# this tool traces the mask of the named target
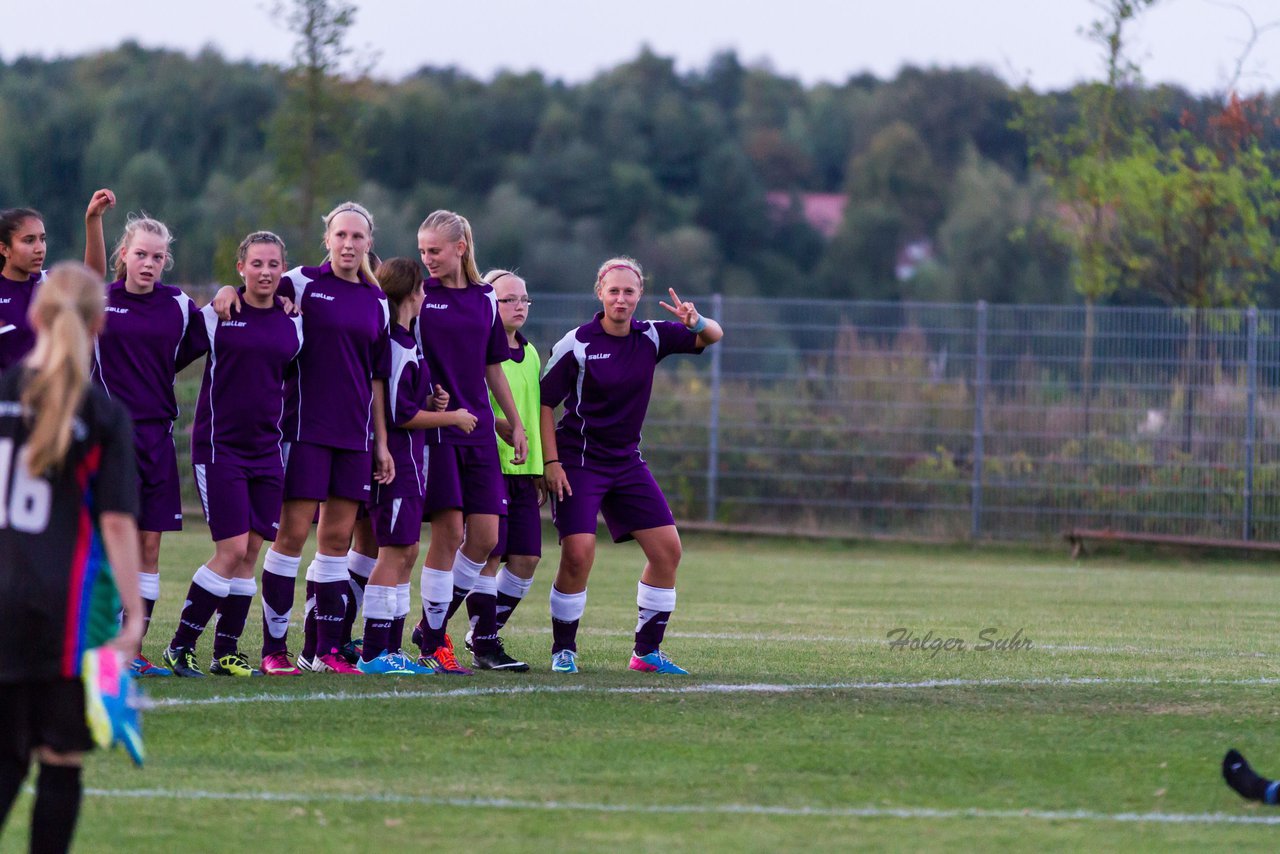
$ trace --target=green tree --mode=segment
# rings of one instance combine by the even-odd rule
[[[1100,4],[1104,15],[1090,24],[1087,36],[1102,47],[1105,80],[1078,87],[1073,94],[1076,108],[1075,121],[1064,131],[1046,121],[1046,110],[1050,103],[1024,91],[1015,127],[1027,134],[1031,159],[1047,176],[1063,207],[1051,223],[1072,254],[1071,284],[1085,301],[1085,323],[1081,375],[1085,433],[1090,431],[1094,345],[1096,337],[1095,303],[1113,293],[1120,283],[1120,267],[1116,262],[1117,226],[1115,208],[1120,196],[1114,164],[1141,142],[1143,134],[1128,96],[1139,77],[1138,67],[1126,55],[1126,29],[1157,0],[1106,0]]]
[[[279,193],[293,213],[297,239],[314,232],[319,207],[323,200],[348,193],[356,186],[359,143],[356,100],[351,86],[339,77],[352,49],[345,44],[345,36],[355,19],[355,5],[344,0],[293,0],[276,4],[275,13],[283,17],[290,31],[295,34],[294,65],[286,76],[287,95],[269,124],[268,145],[275,157]]]
[[[1256,304],[1258,287],[1280,272],[1280,250],[1274,236],[1280,217],[1280,175],[1274,150],[1261,145],[1257,103],[1244,104],[1234,94],[1214,125],[1213,143],[1197,140],[1184,129],[1162,148],[1145,140],[1115,166],[1119,200],[1117,214],[1121,260],[1135,287],[1158,295],[1166,303],[1191,309],[1183,355],[1184,449],[1190,451],[1197,384],[1196,368],[1208,362],[1204,349],[1204,310]]]

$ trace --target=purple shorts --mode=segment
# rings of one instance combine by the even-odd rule
[[[216,542],[253,531],[268,541],[274,541],[277,533],[284,488],[284,474],[279,462],[253,466],[226,462],[193,465],[199,494],[212,539]]]
[[[331,497],[343,498],[359,502],[367,501],[371,495],[372,473],[372,452],[336,448],[304,442],[296,441],[291,443],[286,455],[286,469],[284,483],[284,496],[286,500],[301,499],[324,501]]]
[[[507,495],[496,442],[490,444],[469,446],[442,444],[427,447],[426,517],[444,510],[460,509],[465,516],[476,514],[503,515],[507,512]]]
[[[564,467],[573,494],[560,501],[552,499],[552,517],[561,541],[567,536],[585,533],[595,534],[597,530],[597,514],[602,512],[614,542],[630,540],[634,531],[673,525],[674,520],[664,496],[645,463],[639,461],[623,469],[606,472],[584,467],[568,466]]]
[[[490,556],[504,558],[511,555],[541,556],[541,518],[538,502],[537,490],[534,484],[535,477],[531,475],[504,475],[508,498],[507,515],[499,517],[498,542]]]
[[[379,547],[417,545],[421,540],[424,500],[420,495],[387,499],[380,503],[370,504],[368,513],[373,525],[375,540]]]
[[[142,421],[134,423],[134,438],[140,486],[140,510],[138,520],[138,530],[155,532],[182,530],[182,513],[180,487],[176,451],[172,434],[172,421]]]

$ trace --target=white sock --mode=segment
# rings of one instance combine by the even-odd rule
[[[496,575],[496,589],[498,593],[517,599],[523,599],[527,594],[533,583],[533,578],[524,579],[513,574],[504,566]]]
[[[587,596],[586,590],[576,594],[565,594],[556,589],[553,583],[550,593],[550,611],[553,619],[563,622],[579,621],[584,613]]]
[[[397,585],[395,589],[397,597],[394,618],[405,618],[409,614],[411,598],[411,586],[409,582],[405,582]]]
[[[138,585],[141,598],[149,600],[154,602],[158,600],[160,593],[160,581],[158,573],[138,573]]]
[[[474,588],[477,579],[484,566],[484,562],[475,562],[466,557],[460,548],[455,554],[452,570],[453,579],[452,583],[454,587],[462,590],[469,591]]]
[[[212,570],[206,565],[201,565],[193,575],[192,582],[218,598],[224,598],[230,593],[231,585],[231,579],[224,578]]]
[[[263,570],[282,577],[296,579],[301,561],[301,556],[290,557],[269,549],[264,559]]]
[[[444,624],[447,610],[452,600],[453,582],[453,574],[451,570],[437,570],[424,565],[421,572],[420,583],[420,594],[429,627],[434,630],[441,628]]]

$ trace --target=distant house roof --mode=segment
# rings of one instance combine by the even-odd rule
[[[804,220],[817,231],[829,239],[835,236],[842,222],[844,210],[848,200],[847,194],[831,193],[803,193],[795,194],[785,191],[772,191],[765,194],[772,216],[779,218],[786,215],[791,209],[793,196],[799,199]]]

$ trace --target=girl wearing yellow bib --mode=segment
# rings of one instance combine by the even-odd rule
[[[471,624],[466,643],[478,669],[528,671],[528,665],[508,655],[498,634],[532,584],[533,575],[541,555],[541,518],[539,509],[546,495],[542,477],[544,464],[540,436],[532,430],[528,434],[529,452],[526,461],[518,465],[511,463],[511,453],[500,453],[507,494],[506,516],[500,516],[498,541],[466,601]],[[492,270],[482,278],[494,288],[511,358],[501,363],[522,422],[526,424],[536,423],[540,413],[540,361],[535,347],[519,332],[528,318],[530,303],[524,279],[508,270]],[[512,437],[511,427],[491,395],[499,441],[510,449]],[[507,564],[498,569],[503,558]]]

